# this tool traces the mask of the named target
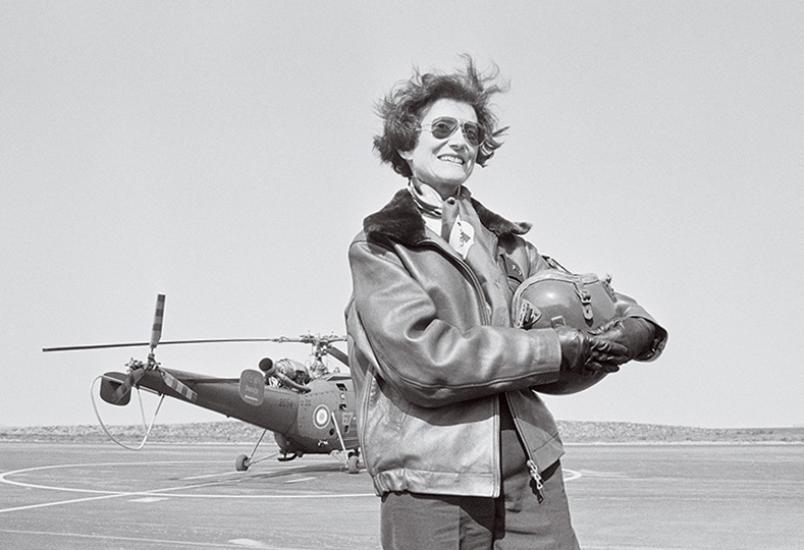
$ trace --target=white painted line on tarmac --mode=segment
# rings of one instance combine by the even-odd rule
[[[230,541],[226,543],[216,542],[218,543],[198,542],[183,540],[178,540],[136,537],[128,537],[109,535],[93,535],[81,533],[57,532],[5,529],[0,529],[0,533],[5,533],[21,535],[38,535],[48,537],[57,537],[87,539],[97,541],[145,543],[150,544],[173,545],[181,547],[213,548],[217,549],[224,548],[242,549],[244,546],[235,544]],[[284,546],[270,546],[265,544],[257,548],[268,550],[306,550],[306,549]]]
[[[225,480],[141,491],[118,491],[75,488],[44,485],[11,480],[8,476],[28,473],[38,471],[79,467],[83,468],[103,466],[144,466],[148,467],[160,464],[183,464],[187,461],[165,461],[161,462],[94,463],[54,465],[28,468],[10,471],[0,474],[0,482],[25,488],[29,488],[91,494],[99,496],[44,503],[10,508],[0,509],[0,513],[88,501],[98,499],[104,499],[134,496],[140,497],[157,496],[163,496],[167,493],[169,498],[222,499],[319,499],[342,498],[376,497],[375,493],[347,493],[335,494],[316,492],[285,494],[254,495],[210,494],[198,494],[176,493],[172,492],[190,489],[195,489],[224,484]]]
[[[624,478],[628,476],[625,472],[611,471],[601,471],[585,469],[582,469],[578,471],[584,475],[589,477],[604,478]]]
[[[142,498],[132,499],[128,502],[146,503],[150,503],[164,500],[168,500],[168,498],[166,497],[144,497]]]
[[[215,477],[228,476],[243,474],[243,472],[235,471],[226,471],[226,472],[207,474],[200,475],[194,476],[190,476],[181,478],[181,480],[190,480],[203,479]]]
[[[33,488],[95,494],[100,496],[89,497],[61,501],[57,501],[0,509],[0,513],[17,511],[84,502],[95,500],[116,498],[130,496],[148,496],[159,495],[166,492],[199,488],[213,486],[221,482],[204,483],[141,491],[107,491],[87,489],[80,489],[48,486],[8,480],[7,476],[39,470],[52,469],[61,467],[78,466],[86,467],[90,464],[76,465],[50,466],[30,468],[6,472],[0,475],[0,481],[13,485],[28,488]],[[213,497],[215,495],[204,495]],[[140,465],[142,463],[134,463]]]
[[[573,481],[583,476],[580,471],[571,470],[569,469],[563,468],[564,482]]]
[[[28,473],[32,472],[56,469],[75,468],[119,466],[142,466],[149,467],[153,465],[200,463],[208,463],[216,461],[156,461],[148,463],[136,462],[120,462],[65,464],[34,467],[3,472],[0,476],[0,482],[27,488],[32,488],[73,492],[108,495],[127,493],[123,491],[97,490],[42,485],[13,481],[6,478],[9,476]],[[132,492],[129,494],[140,494],[137,492]]]
[[[242,495],[220,494],[190,494],[172,493],[168,496],[172,498],[205,499],[233,499],[256,500],[296,499],[329,499],[348,498],[369,497],[378,498],[376,494],[372,493],[355,493],[333,494],[310,492],[306,493],[259,495]],[[145,492],[135,493],[138,494],[152,494]]]
[[[115,494],[119,494],[119,491],[110,491],[87,489],[76,489],[60,487],[55,487],[15,481],[6,478],[7,476],[51,469],[86,466],[79,464],[68,464],[66,465],[61,465],[36,467],[11,471],[0,474],[0,482],[22,487],[29,488],[52,490],[58,490],[70,492],[75,492],[106,495]],[[92,466],[103,466],[103,464],[96,464]]]
[[[60,501],[53,501],[44,503],[14,507],[10,508],[0,509],[0,513],[12,512],[17,511],[35,509],[66,504],[70,504],[121,497],[127,495],[124,493],[119,493],[117,494],[109,494],[102,496],[89,497]]]
[[[40,485],[14,481],[3,478],[5,474],[0,476],[0,480],[10,484],[26,488],[46,489],[70,492],[89,493],[105,495],[109,497],[114,496],[122,496],[151,495],[165,492],[190,489],[213,486],[221,482],[213,482],[154,489],[142,491],[117,491],[103,490],[83,489]],[[15,473],[10,471],[8,474]],[[22,469],[17,472],[22,472]]]
[[[215,477],[243,475],[247,473],[244,471],[238,471],[226,470],[228,471],[217,473],[205,474],[194,476],[190,476],[181,478],[181,480],[188,480],[203,479]],[[259,473],[272,473],[280,469],[277,467],[266,467],[268,468],[261,469]]]
[[[290,484],[302,482],[307,481],[314,480],[317,478],[315,477],[306,477],[304,478],[289,480],[284,483],[289,484]]]
[[[154,495],[175,490],[182,490],[205,487],[215,485],[212,483],[189,485],[159,489],[148,491],[121,492],[88,490],[82,489],[70,489],[42,486],[4,480],[12,484],[24,487],[44,488],[68,491],[100,493],[105,493],[104,495],[77,499],[73,499],[61,501],[55,501],[31,505],[0,509],[0,513],[47,507],[66,504],[71,504],[103,499],[107,499],[131,496],[148,495]],[[176,496],[172,494],[169,496]]]
[[[266,549],[271,547],[260,541],[255,540],[251,539],[242,538],[240,539],[232,539],[227,542],[237,545],[241,547],[247,548]]]

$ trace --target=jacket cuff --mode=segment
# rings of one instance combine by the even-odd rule
[[[559,379],[561,359],[561,350],[557,332],[551,328],[541,328],[539,329],[531,329],[527,331],[531,337],[531,341],[534,348],[534,360],[532,365],[535,377],[531,385],[540,385],[554,382]]]
[[[630,317],[640,318],[648,322],[652,326],[654,333],[653,340],[648,351],[635,358],[638,361],[647,362],[655,360],[660,356],[666,345],[668,337],[667,331],[648,315],[644,316],[638,315],[631,315]]]

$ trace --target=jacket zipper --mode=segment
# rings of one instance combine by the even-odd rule
[[[534,482],[537,500],[540,504],[544,501],[543,487],[543,481],[537,465],[531,456],[517,422],[511,403],[506,394],[502,397],[506,399],[513,418],[515,427],[528,458],[526,462],[531,478]],[[472,283],[479,302],[485,306],[486,302],[479,280],[470,267],[462,260],[446,251],[434,241],[423,241],[423,243],[441,252],[446,252],[446,256],[465,273]],[[495,487],[500,486],[499,472],[498,457],[500,452],[498,439],[495,437],[494,453],[495,469]],[[491,320],[485,307],[480,307],[481,321],[483,325],[490,325]],[[499,419],[499,402],[495,400],[495,433],[499,433],[499,427],[496,423]]]
[[[425,240],[420,243],[440,252],[451,261],[460,268],[471,282],[474,290],[478,299],[479,304],[483,304],[480,308],[481,322],[482,325],[490,325],[491,321],[487,309],[485,296],[483,294],[481,285],[479,280],[468,264],[453,254],[448,252],[436,242],[431,240]]]
[[[518,424],[515,409],[506,393],[505,396],[509,410],[513,420],[514,426],[523,447],[528,458],[526,462],[530,476],[534,483],[536,497],[538,502],[542,503],[544,499],[543,488],[543,481],[536,463],[533,459],[529,448]]]
[[[514,425],[528,457],[527,464],[530,475],[534,482],[537,500],[540,504],[544,501],[543,488],[543,481],[537,466],[531,456],[516,420],[510,400],[506,401],[514,421]],[[479,281],[474,273],[466,263],[452,254],[445,254],[453,263],[461,268],[471,281],[479,302],[485,305],[486,301]],[[490,325],[490,319],[485,307],[481,307],[481,323],[485,325]],[[446,252],[434,241],[424,241],[425,244],[441,252]],[[501,480],[498,479],[499,472],[499,466],[498,463],[494,469],[495,475],[495,487],[501,485]],[[495,438],[494,460],[496,464],[500,452],[497,438]],[[495,423],[499,418],[499,402],[495,400]],[[495,424],[495,433],[499,433],[499,426]],[[507,395],[503,394],[503,398],[508,399]]]
[[[469,265],[455,255],[444,249],[437,242],[430,240],[425,240],[420,243],[439,252],[460,269],[470,281],[474,290],[480,306],[479,311],[481,319],[481,324],[487,326],[491,324],[491,319],[487,310],[486,300],[479,280],[474,272]],[[493,405],[494,419],[494,424],[493,451],[492,455],[493,465],[492,469],[494,477],[494,498],[498,497],[501,493],[501,485],[499,457],[500,457],[499,438],[500,429],[499,424],[500,411],[499,410],[499,401],[495,400]],[[538,501],[541,502],[541,496]]]
[[[543,490],[543,483],[537,466],[532,459],[528,459],[526,463],[529,469],[531,478],[535,481],[535,490],[538,502],[540,503],[544,501]]]

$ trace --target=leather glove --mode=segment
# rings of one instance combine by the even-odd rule
[[[629,359],[637,359],[650,355],[653,350],[653,344],[656,336],[654,325],[645,319],[636,317],[628,317],[611,321],[592,332],[596,337],[625,346],[628,350]]]
[[[561,370],[580,374],[588,371],[617,372],[620,364],[624,363],[630,359],[627,347],[617,342],[603,339],[569,327],[556,327],[561,351]]]

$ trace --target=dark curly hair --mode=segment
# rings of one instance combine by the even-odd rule
[[[421,74],[416,68],[410,80],[399,82],[376,106],[376,112],[384,121],[383,134],[374,137],[373,144],[382,161],[391,163],[394,171],[407,178],[412,176],[408,162],[399,155],[398,151],[409,151],[417,145],[420,118],[424,110],[438,99],[447,98],[467,103],[473,107],[479,123],[484,131],[485,138],[478,150],[476,164],[484,166],[502,144],[498,139],[508,128],[496,129],[497,119],[489,107],[489,99],[494,93],[507,91],[507,85],[495,83],[500,71],[495,64],[490,74],[484,75],[477,70],[471,56],[463,55],[466,65],[465,70],[449,74],[429,73]]]

